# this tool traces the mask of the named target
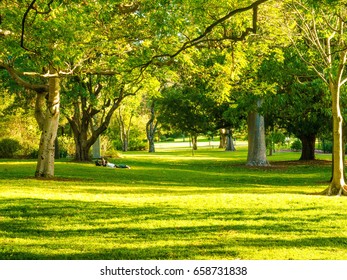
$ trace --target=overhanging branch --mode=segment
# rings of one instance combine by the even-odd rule
[[[156,55],[151,58],[148,62],[140,66],[142,68],[147,68],[151,64],[164,64],[161,62],[155,62],[161,59],[165,59],[165,58],[169,60],[174,58],[184,51],[203,42],[206,42],[207,39],[205,39],[217,26],[228,20],[237,14],[243,13],[250,10],[253,10],[252,23],[252,27],[247,28],[239,36],[225,37],[218,39],[220,40],[224,40],[241,41],[245,39],[248,34],[252,33],[256,33],[257,29],[258,10],[258,6],[270,0],[258,0],[251,4],[251,5],[233,10],[223,17],[217,20],[207,27],[203,33],[197,37],[184,43],[175,53],[171,54],[166,54]]]
[[[24,87],[24,88],[32,90],[38,93],[41,93],[48,92],[48,85],[44,84],[43,85],[37,84],[32,84],[28,82],[21,78],[19,73],[12,67],[0,61],[0,69],[5,69],[16,82],[19,85]]]

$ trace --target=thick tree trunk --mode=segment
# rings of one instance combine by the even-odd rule
[[[332,102],[333,124],[333,174],[331,182],[329,188],[323,192],[328,195],[336,195],[347,194],[346,185],[344,178],[344,173],[343,136],[343,119],[341,114],[340,105],[340,87],[332,82],[328,85],[332,95]]]
[[[232,130],[233,129],[229,128],[227,129],[226,130],[226,149],[224,150],[229,151],[236,151],[236,149],[233,142],[232,134]]]
[[[49,79],[49,90],[48,99],[46,103],[46,110],[42,124],[42,130],[40,142],[39,147],[39,152],[37,165],[35,175],[35,177],[54,177],[54,167],[55,145],[55,140],[57,136],[58,124],[59,124],[60,102],[60,79],[56,77]],[[54,73],[53,69],[51,73]]]
[[[88,143],[87,134],[85,133],[77,133],[79,134],[75,135],[75,160],[78,161],[89,161],[91,160],[90,156],[90,152],[91,146],[89,142]]]
[[[226,148],[226,129],[223,128],[219,130],[220,134],[220,141],[219,148]]]
[[[301,155],[300,160],[315,160],[315,148],[316,136],[313,134],[309,135],[301,135],[300,139],[302,143],[302,151]]]
[[[265,130],[264,123],[264,117],[257,112],[250,112],[248,115],[248,149],[247,166],[270,166],[266,156]],[[258,109],[261,105],[261,100],[258,100],[257,105]]]

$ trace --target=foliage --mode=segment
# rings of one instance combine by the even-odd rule
[[[267,149],[271,151],[275,151],[275,145],[283,145],[285,144],[286,136],[280,131],[272,131],[266,135],[266,145]]]
[[[19,91],[18,86],[10,87],[8,83],[5,83],[3,88],[0,88],[0,130],[2,138],[11,138],[20,142],[21,150],[17,153],[23,156],[29,156],[36,149],[39,136],[39,130],[36,122],[33,116],[33,111],[30,107],[32,104],[32,95],[27,91]],[[26,102],[23,101],[23,95],[27,98]]]
[[[69,156],[73,156],[75,152],[75,147],[73,138],[66,135],[60,135],[62,136],[58,136],[59,149],[61,158],[65,158]]]
[[[127,151],[143,151],[147,149],[147,142],[141,138],[131,137],[128,144],[128,148]],[[122,142],[118,139],[117,139],[113,141],[113,145],[116,150],[121,151],[122,151]]]
[[[20,144],[17,140],[9,138],[4,138],[0,140],[0,158],[13,158],[16,153],[21,149],[21,145]]]
[[[331,111],[329,108],[331,104],[331,99],[328,94],[328,91],[325,85],[300,58],[293,48],[288,47],[283,49],[283,61],[278,61],[272,57],[267,63],[272,69],[267,78],[278,83],[276,94],[267,96],[265,100],[264,109],[268,126],[272,127],[277,125],[299,138],[309,135],[321,135],[327,131],[331,130]]]
[[[293,151],[297,151],[295,152],[302,150],[302,143],[300,139],[295,139],[291,144],[291,150]]]
[[[326,153],[332,153],[333,149],[333,145],[332,141],[326,140],[322,140],[321,144],[320,142],[320,147],[323,152]]]
[[[159,100],[159,122],[163,125],[169,126],[173,130],[195,135],[202,134],[215,130],[226,125],[230,127],[230,121],[224,117],[224,113],[229,109],[230,103],[229,97],[230,93],[230,69],[229,64],[232,58],[229,49],[219,52],[212,50],[206,50],[199,52],[193,51],[188,55],[183,56],[177,63],[175,67],[177,75],[174,80],[167,80],[164,84],[161,97]]]

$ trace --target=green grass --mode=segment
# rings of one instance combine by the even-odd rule
[[[127,153],[116,162],[130,164],[132,169],[110,169],[87,164],[83,164],[60,161],[56,163],[56,180],[34,180],[35,161],[0,161],[0,259],[247,259],[347,259],[347,200],[343,198],[312,195],[327,188],[331,170],[329,162],[320,160],[317,164],[290,162],[300,156],[296,153],[279,153],[269,158],[274,164],[269,168],[245,168],[246,151],[240,147],[238,152],[226,152],[216,149],[205,148],[197,151],[192,158],[190,149],[181,149],[150,154],[145,152]],[[331,156],[321,155],[320,159],[328,160]]]

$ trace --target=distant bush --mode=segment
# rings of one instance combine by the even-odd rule
[[[5,139],[0,140],[0,158],[13,158],[16,152],[18,152],[21,148],[20,142],[18,140],[7,138],[3,138]]]
[[[147,141],[144,141],[138,138],[134,138],[136,139],[130,139],[128,143],[128,151],[142,151],[147,149]],[[121,151],[122,151],[122,143],[121,141],[117,139],[118,140],[113,141],[113,145],[116,150]]]
[[[333,142],[329,140],[325,140],[320,143],[319,148],[325,153],[332,153],[333,151]],[[345,152],[347,155],[347,144],[345,144]]]
[[[60,158],[67,158],[70,154],[70,156],[75,154],[75,143],[73,137],[66,136],[64,135],[65,136],[60,136],[58,137],[59,147],[59,154]]]
[[[32,151],[28,156],[28,158],[34,159],[38,158],[39,151],[37,150],[39,149],[36,149],[32,150]]]
[[[301,151],[302,149],[302,144],[301,140],[297,139],[291,144],[291,150],[294,151]]]
[[[129,145],[128,150],[131,151],[141,151],[146,150],[147,146],[147,141],[143,141],[143,140],[136,138],[138,139],[132,139],[129,141]]]
[[[318,148],[324,152],[325,153],[332,153],[333,148],[333,144],[331,140],[327,140],[323,139],[319,144]]]
[[[172,137],[168,137],[168,139],[167,137],[165,141],[168,142],[173,142],[176,140]]]

